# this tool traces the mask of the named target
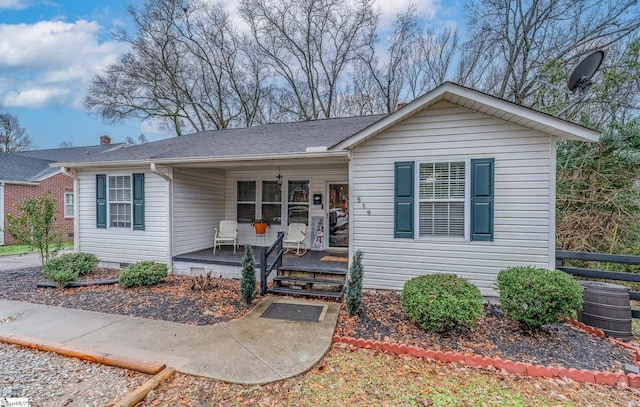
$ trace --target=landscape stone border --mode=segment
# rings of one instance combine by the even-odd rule
[[[414,357],[430,359],[453,363],[463,363],[469,366],[487,368],[503,369],[508,372],[531,377],[560,377],[569,378],[577,382],[601,384],[615,386],[621,383],[634,388],[640,388],[640,374],[626,374],[622,372],[608,372],[530,364],[523,362],[516,362],[495,357],[485,357],[474,354],[446,351],[435,351],[411,345],[364,339],[338,335],[334,335],[333,342],[347,344],[359,348],[377,350],[397,355],[408,355]],[[601,330],[572,319],[566,319],[567,323],[584,332],[610,341],[635,352],[636,366],[640,366],[640,348],[614,338],[607,338],[605,333]]]

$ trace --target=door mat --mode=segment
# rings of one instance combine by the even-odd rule
[[[349,262],[349,259],[345,257],[331,256],[325,256],[320,259],[322,261],[342,262],[347,263]]]
[[[267,318],[289,320],[295,321],[318,322],[321,314],[323,310],[323,306],[316,306],[285,303],[273,303],[262,313],[261,318]]]

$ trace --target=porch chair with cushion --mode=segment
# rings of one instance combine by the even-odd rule
[[[232,244],[234,248],[234,253],[235,255],[238,243],[237,237],[238,233],[238,225],[237,221],[233,220],[221,220],[220,223],[219,228],[215,228],[214,239],[214,246],[213,253],[215,256],[216,246],[220,248],[222,244]]]
[[[303,256],[307,252],[306,243],[306,224],[302,223],[291,223],[288,228],[288,233],[287,231],[286,237],[283,241],[283,247],[286,249],[284,253],[287,253],[291,251],[295,248],[296,249],[295,254],[299,256]]]

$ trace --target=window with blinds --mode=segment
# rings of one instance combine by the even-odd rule
[[[421,163],[419,167],[419,236],[445,236],[464,237],[465,227],[465,161],[455,162]]]

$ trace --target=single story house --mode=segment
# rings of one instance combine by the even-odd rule
[[[266,241],[271,242],[292,220],[308,224],[307,246],[317,250],[363,251],[364,289],[400,290],[407,279],[427,273],[454,273],[475,283],[485,295],[492,295],[497,273],[508,266],[527,265],[554,268],[555,234],[555,152],[557,138],[598,142],[599,132],[456,84],[446,82],[391,114],[262,125],[249,128],[209,131],[144,144],[55,164],[74,177],[76,250],[95,253],[107,266],[149,260],[167,263],[173,273],[193,274],[194,270],[177,264],[174,257],[213,246],[214,230],[222,219],[238,220],[240,244],[254,243],[255,235],[250,223],[253,218],[267,218],[271,222]],[[348,224],[338,221],[348,215]]]
[[[15,216],[19,214],[18,206],[23,200],[40,197],[46,194],[56,201],[56,221],[53,228],[62,232],[64,237],[70,240],[73,236],[74,198],[73,180],[62,173],[60,168],[49,167],[51,163],[58,161],[70,161],[123,147],[123,143],[111,145],[109,136],[102,136],[100,145],[26,151],[13,153],[0,153],[0,245],[18,244],[10,234],[4,231],[6,227],[6,213]]]

